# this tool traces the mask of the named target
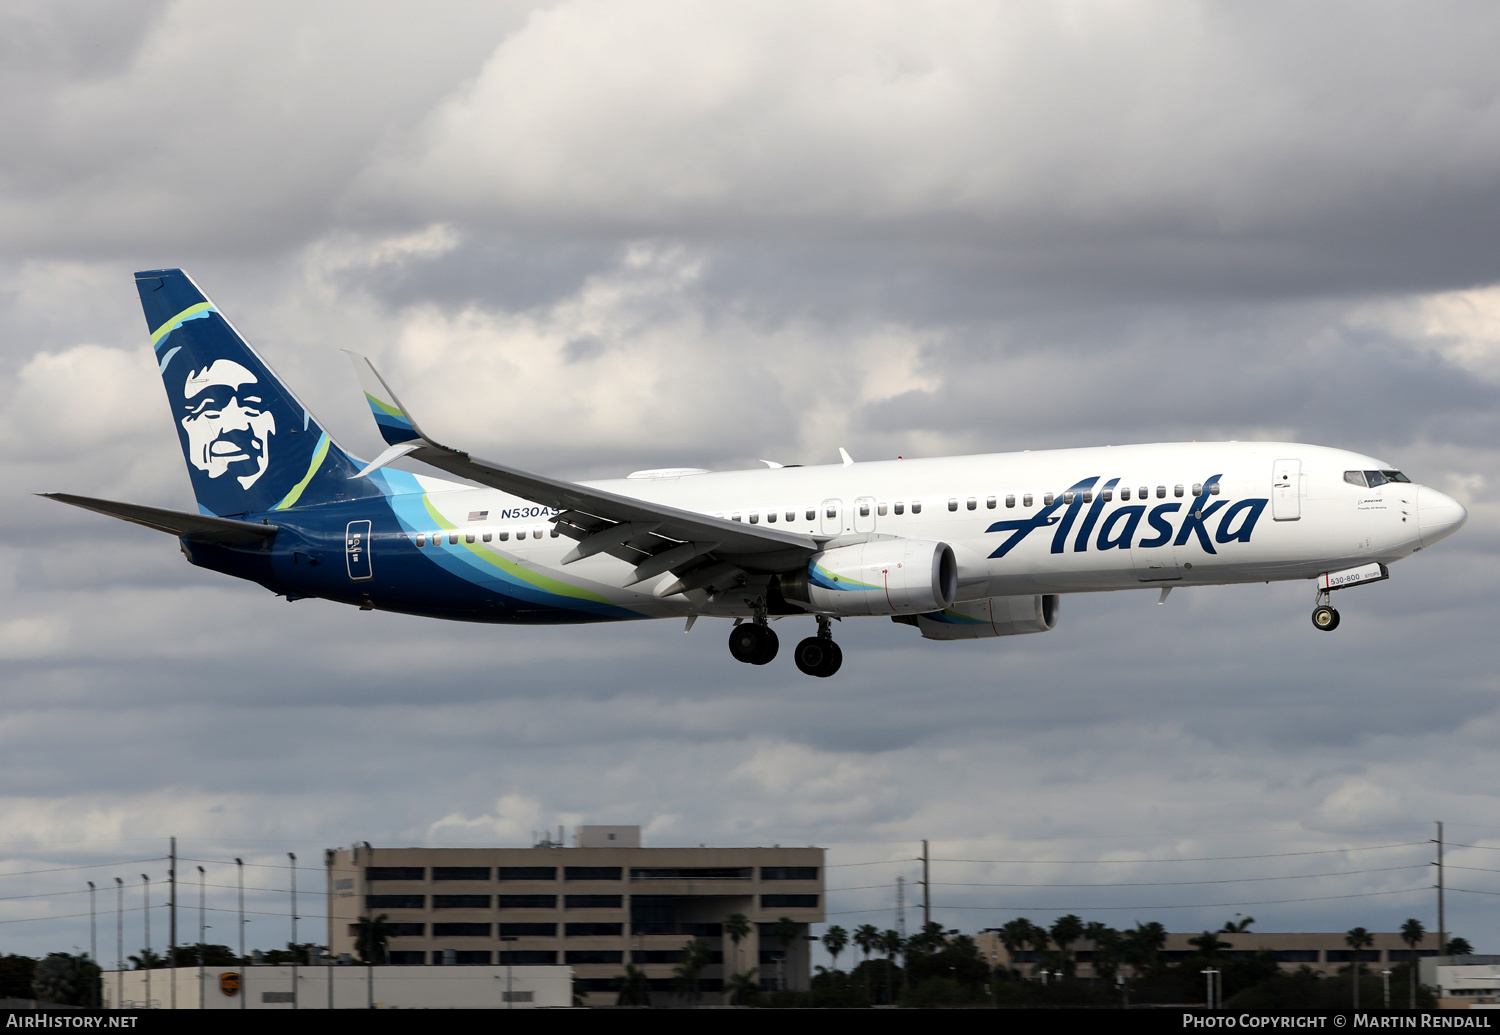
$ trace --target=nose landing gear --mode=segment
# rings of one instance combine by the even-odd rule
[[[1316,601],[1316,605],[1310,617],[1313,625],[1317,630],[1331,632],[1338,627],[1340,620],[1339,612],[1330,605],[1330,592],[1326,589],[1320,589]]]
[[[826,616],[817,616],[818,633],[799,642],[794,651],[794,660],[799,670],[807,675],[822,678],[830,677],[838,671],[842,663],[842,651],[831,637],[831,622]]]

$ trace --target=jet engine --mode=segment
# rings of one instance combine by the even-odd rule
[[[883,539],[827,550],[813,556],[804,569],[779,578],[782,595],[816,613],[843,616],[884,615],[914,615],[944,609],[953,603],[957,590],[957,563],[951,546],[939,541],[906,539]]]
[[[942,610],[918,615],[894,616],[893,621],[918,627],[924,638],[938,640],[975,639],[1049,631],[1056,626],[1060,598],[1055,594],[994,597],[956,603]]]

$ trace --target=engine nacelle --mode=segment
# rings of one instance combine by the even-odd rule
[[[946,543],[931,540],[885,539],[827,550],[813,556],[804,570],[779,577],[782,594],[818,613],[853,616],[876,615],[913,615],[942,610],[953,603],[957,590],[957,564],[952,548]]]
[[[1047,595],[994,597],[956,603],[940,611],[912,616],[895,616],[894,621],[917,626],[924,638],[938,640],[975,639],[1049,631],[1056,626],[1060,596]]]

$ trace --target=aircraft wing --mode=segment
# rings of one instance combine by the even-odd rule
[[[59,493],[41,493],[43,497],[138,524],[192,541],[209,542],[231,545],[244,545],[271,538],[279,531],[277,526],[181,512]]]
[[[796,566],[821,548],[816,538],[800,533],[717,518],[539,475],[477,458],[427,437],[366,358],[351,352],[350,356],[378,426],[390,447],[361,474],[403,456],[410,456],[446,472],[560,511],[554,521],[559,531],[579,542],[563,560],[564,565],[601,551],[636,564],[635,582],[669,571],[679,574],[681,589],[722,588],[743,569],[773,571]]]

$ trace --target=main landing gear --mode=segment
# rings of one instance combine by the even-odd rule
[[[827,617],[819,615],[817,619],[818,633],[799,642],[794,652],[794,661],[801,672],[814,677],[825,678],[836,674],[842,663],[842,651],[831,637],[831,622]]]
[[[730,633],[729,646],[732,656],[740,662],[757,665],[766,665],[777,656],[779,645],[778,636],[770,629],[764,609],[757,608],[753,621],[736,624]],[[817,615],[818,633],[799,642],[794,651],[794,660],[799,670],[808,675],[823,678],[834,675],[842,665],[842,651],[832,639],[830,618]]]
[[[1320,588],[1316,600],[1316,605],[1311,616],[1311,620],[1314,627],[1321,631],[1331,632],[1338,627],[1340,620],[1339,612],[1331,606],[1330,601],[1331,596],[1328,590]]]

